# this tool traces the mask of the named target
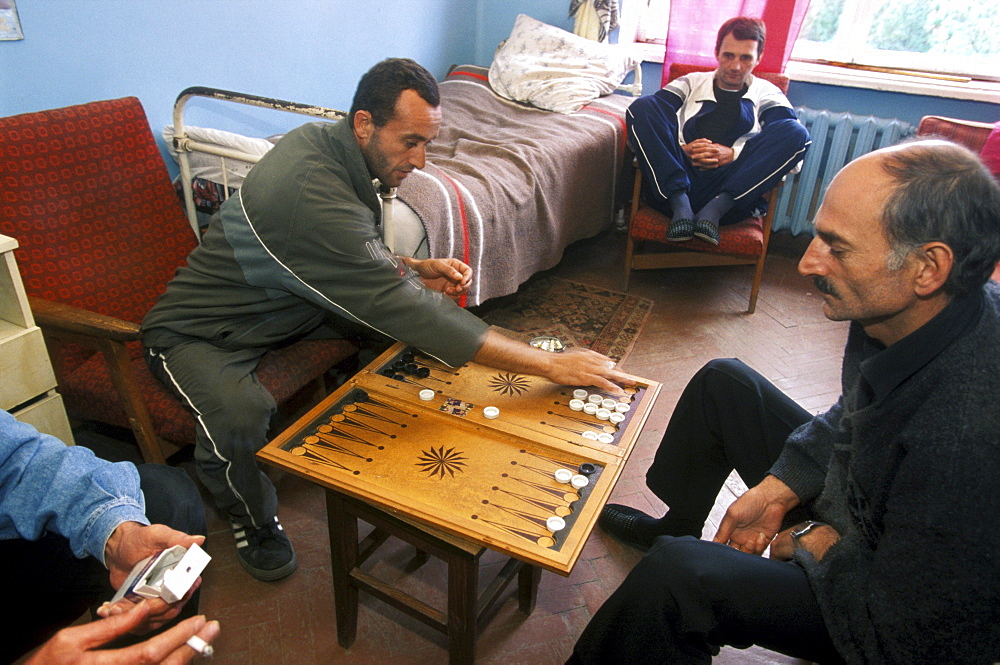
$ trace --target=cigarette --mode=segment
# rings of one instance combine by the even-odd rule
[[[186,641],[186,644],[202,656],[206,658],[211,658],[214,653],[214,649],[211,644],[208,643],[197,635],[194,635]]]

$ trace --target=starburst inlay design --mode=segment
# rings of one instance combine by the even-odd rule
[[[504,395],[519,395],[527,391],[530,387],[530,380],[526,377],[516,374],[506,373],[501,373],[492,377],[489,382],[489,386],[493,391],[498,392]]]
[[[464,471],[466,457],[453,447],[446,450],[444,445],[437,449],[432,448],[428,451],[423,451],[419,458],[417,465],[422,472],[426,473],[431,477],[439,477],[443,479],[447,475],[454,477],[457,472]]]

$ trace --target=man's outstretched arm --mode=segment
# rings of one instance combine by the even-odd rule
[[[632,376],[616,369],[615,362],[606,356],[587,349],[570,348],[560,353],[544,351],[510,338],[491,328],[486,334],[485,340],[473,359],[477,363],[518,373],[542,376],[562,385],[593,386],[613,394],[622,394],[621,385],[634,385],[636,380]]]

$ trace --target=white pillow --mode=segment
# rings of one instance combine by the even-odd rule
[[[190,139],[215,147],[249,154],[257,160],[245,161],[232,158],[226,158],[202,152],[189,152],[189,162],[193,178],[201,178],[220,184],[226,184],[230,187],[239,188],[250,169],[262,156],[274,146],[275,140],[247,136],[217,129],[193,126],[185,126],[185,132]],[[175,161],[180,161],[173,144],[174,125],[167,125],[162,132],[168,151]]]
[[[528,103],[539,108],[571,114],[601,96],[612,93],[638,61],[628,46],[601,43],[574,34],[521,14],[517,18],[510,36],[498,49],[489,71],[489,82],[498,95],[511,100]]]

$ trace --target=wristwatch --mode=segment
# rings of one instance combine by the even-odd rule
[[[792,530],[790,534],[791,538],[796,549],[801,548],[800,542],[800,538],[817,528],[823,526],[827,526],[827,524],[819,521],[808,520]]]

